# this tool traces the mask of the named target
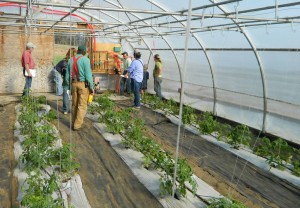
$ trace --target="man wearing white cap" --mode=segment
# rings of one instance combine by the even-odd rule
[[[25,78],[25,84],[23,92],[23,96],[27,96],[31,87],[32,83],[32,74],[30,71],[30,69],[35,69],[35,64],[31,54],[33,50],[36,46],[31,42],[28,42],[26,46],[26,50],[23,53],[21,61],[23,69],[23,74]]]

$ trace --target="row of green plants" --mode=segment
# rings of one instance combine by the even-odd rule
[[[134,149],[143,153],[143,164],[145,168],[162,170],[164,173],[160,180],[161,195],[171,194],[173,186],[173,175],[175,167],[171,152],[162,150],[158,144],[150,138],[145,136],[143,131],[144,127],[144,121],[141,119],[132,119],[129,113],[133,110],[130,108],[116,111],[115,104],[108,99],[109,93],[96,100],[97,105],[91,105],[89,109],[91,113],[99,112],[102,116],[99,118],[100,122],[106,123],[107,129],[113,133],[120,133],[124,138],[121,143],[126,147]],[[179,195],[186,196],[186,192],[187,190],[185,184],[187,182],[191,184],[194,195],[198,186],[192,175],[192,170],[186,159],[179,158],[178,163],[177,183],[176,186],[177,189],[175,194],[179,193]],[[214,208],[246,208],[243,204],[235,200],[224,197],[224,198],[213,199],[209,201],[210,205],[207,207]],[[178,112],[175,101],[168,101],[169,106],[174,108],[169,113]],[[193,120],[186,116],[186,121],[193,122]],[[186,112],[191,112],[193,108],[187,108]]]
[[[75,161],[75,156],[71,146],[68,144],[64,144],[60,147],[55,147],[55,142],[57,142],[57,136],[53,126],[51,123],[57,116],[55,111],[51,110],[49,112],[45,111],[41,104],[45,104],[46,100],[45,96],[35,97],[31,96],[27,96],[22,99],[20,111],[21,113],[18,118],[18,120],[21,126],[21,134],[25,135],[26,139],[22,143],[23,152],[19,158],[19,164],[28,175],[22,187],[22,191],[24,192],[24,197],[22,198],[21,205],[27,207],[31,207],[42,208],[46,207],[59,208],[63,208],[64,204],[60,194],[60,189],[63,183],[70,179],[75,174],[79,167],[79,163]],[[51,197],[54,193],[58,194],[58,197]]]
[[[196,110],[188,106],[183,106],[182,121],[183,125],[195,125],[202,134],[207,134],[215,136],[219,140],[229,143],[234,148],[239,149],[243,145],[253,148],[254,152],[258,155],[264,157],[270,166],[283,170],[288,167],[288,164],[292,164],[292,173],[297,176],[300,176],[300,150],[292,147],[282,138],[278,138],[273,141],[266,137],[259,138],[258,142],[255,143],[256,137],[250,130],[248,126],[242,124],[234,126],[216,121],[216,118],[209,112],[204,112],[199,115],[194,111]],[[172,99],[166,100],[161,100],[156,96],[149,94],[144,94],[142,102],[149,105],[152,109],[160,109],[164,111],[168,114],[179,115],[179,106],[177,102]]]
[[[187,182],[191,185],[193,193],[196,194],[197,184],[193,176],[192,170],[186,160],[180,157],[178,161],[176,183],[173,184],[173,177],[175,166],[175,162],[170,152],[164,151],[161,148],[159,144],[158,144],[150,138],[144,135],[144,121],[140,119],[136,119],[131,116],[132,108],[124,109],[117,109],[112,101],[108,99],[108,95],[104,95],[96,98],[96,105],[91,105],[89,109],[90,113],[97,113],[101,114],[99,121],[106,124],[108,131],[115,134],[121,134],[125,138],[121,141],[125,147],[133,149],[143,153],[143,163],[145,168],[154,168],[162,171],[163,175],[160,180],[161,195],[172,194],[173,185],[175,186],[178,193],[182,196],[186,196],[187,190],[185,183]]]

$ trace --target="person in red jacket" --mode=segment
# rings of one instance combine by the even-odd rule
[[[32,79],[33,75],[30,71],[30,69],[35,69],[35,63],[32,57],[32,52],[36,46],[33,43],[29,42],[28,42],[26,46],[26,50],[23,52],[21,60],[22,65],[23,69],[23,74],[25,78],[25,84],[22,97],[23,96],[25,96],[29,95],[29,92],[32,85]]]

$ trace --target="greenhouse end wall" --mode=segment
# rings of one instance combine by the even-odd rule
[[[12,34],[4,30],[7,29],[13,30],[16,27],[2,26],[2,30],[0,32],[0,51],[1,49],[0,58],[0,72],[2,76],[0,78],[0,93],[22,93],[25,82],[21,61],[22,54],[25,49],[26,42],[33,42],[37,46],[34,50],[32,54],[35,61],[36,66],[37,70],[37,78],[33,78],[32,87],[32,91],[39,92],[54,92],[53,85],[50,79],[50,73],[53,67],[52,66],[54,47],[53,41],[54,41],[53,36],[46,35],[26,36],[25,38],[25,34]],[[24,29],[23,27],[18,29]]]

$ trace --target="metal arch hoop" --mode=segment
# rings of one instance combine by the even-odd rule
[[[235,19],[231,18],[232,21],[234,22],[244,35],[249,44],[252,48],[256,58],[259,68],[261,76],[263,89],[263,101],[264,107],[263,112],[262,131],[263,132],[265,132],[266,114],[267,112],[267,97],[266,84],[264,72],[264,68],[263,68],[260,56],[258,53],[254,43],[253,42],[247,33],[246,33]],[[225,14],[228,13],[225,8],[221,5],[216,6]],[[214,1],[210,0],[209,1],[213,3],[213,2]]]
[[[197,36],[192,32],[191,33],[196,40],[200,46],[202,48],[208,62],[212,78],[213,90],[214,101],[213,104],[213,113],[215,116],[216,112],[216,101],[217,97],[216,94],[216,90],[214,76],[214,71],[211,62],[211,60],[207,53],[205,47],[204,49],[203,45]],[[151,0],[152,1],[148,0],[146,1],[150,2],[161,9],[165,11],[169,11],[168,10],[164,8],[158,3]],[[174,15],[172,15],[173,18],[177,20],[180,20]],[[184,26],[184,25],[181,21],[180,24]],[[182,82],[182,79],[181,80]]]

